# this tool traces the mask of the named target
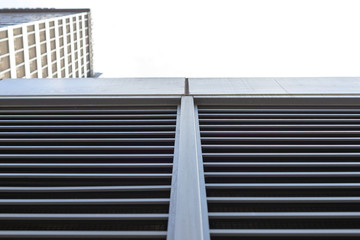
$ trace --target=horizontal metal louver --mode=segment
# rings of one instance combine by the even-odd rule
[[[286,240],[301,239],[359,239],[360,234],[360,109],[353,107],[339,107],[313,106],[309,107],[289,106],[204,106],[198,107],[200,129],[211,238],[212,240],[245,239],[282,239]]]
[[[130,106],[110,107],[46,107],[0,108],[0,238],[67,239],[87,238],[144,239],[166,239],[168,220],[177,112],[177,106]]]

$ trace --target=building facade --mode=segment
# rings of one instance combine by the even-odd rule
[[[91,26],[91,17],[89,9],[0,9],[0,79],[9,78],[85,78],[93,75],[92,51]]]
[[[172,78],[88,79],[3,79],[0,84],[0,239],[111,239],[228,240],[241,239],[260,240],[320,240],[329,239],[354,240],[360,238],[360,91],[359,78],[254,78],[220,79]]]

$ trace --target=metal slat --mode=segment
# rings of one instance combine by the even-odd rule
[[[68,213],[66,214],[0,214],[0,221],[12,221],[35,220],[47,221],[51,220],[72,220],[70,221],[79,220],[168,220],[168,214],[72,214]]]
[[[28,142],[32,143],[45,142],[45,143],[56,142],[68,143],[69,142],[94,142],[98,143],[109,142],[129,143],[146,142],[174,142],[176,138],[35,138],[0,138],[0,142],[10,143],[11,142],[16,142],[14,143],[21,142]]]
[[[250,229],[252,230],[244,229],[210,229],[211,236],[216,237],[360,237],[360,229]]]
[[[142,113],[150,113],[148,114],[157,113],[155,114],[162,113],[176,113],[176,108],[172,108],[170,109],[44,109],[38,110],[34,109],[28,110],[24,109],[18,110],[0,110],[0,114],[26,114],[31,113],[31,115],[36,114],[45,114],[51,113],[64,114],[68,113],[72,114],[93,113],[133,113],[137,114]]]
[[[53,150],[172,150],[175,148],[172,146],[0,146],[0,150]]]
[[[118,178],[126,178],[130,179],[137,178],[147,178],[145,179],[154,178],[171,178],[172,174],[160,173],[162,174],[144,173],[140,173],[142,174],[136,173],[103,173],[105,174],[97,173],[0,173],[0,178],[47,178],[58,179],[71,178],[75,179],[88,178],[98,179],[111,178],[117,179]]]
[[[224,135],[244,135],[242,136],[251,135],[269,135],[271,136],[276,135],[274,136],[281,135],[338,135],[343,136],[356,135],[360,135],[360,131],[349,131],[345,130],[343,131],[201,131],[204,137],[205,136],[213,135],[211,136]]]
[[[173,166],[173,164],[171,163],[0,163],[0,168],[168,168]]]
[[[26,119],[31,118],[40,119],[61,119],[66,118],[85,119],[89,119],[93,118],[98,119],[106,119],[119,118],[119,119],[126,118],[132,118],[137,119],[144,118],[148,119],[155,118],[175,118],[177,114],[148,114],[144,115],[135,113],[131,115],[119,114],[115,115],[111,114],[103,115],[99,114],[89,115],[0,115],[0,119],[20,119],[24,118]]]
[[[204,141],[221,141],[225,142],[230,141],[244,141],[248,142],[261,141],[272,142],[283,141],[290,142],[288,141],[295,142],[307,142],[311,141],[326,142],[343,142],[360,141],[360,137],[202,137],[200,138]]]
[[[150,159],[155,158],[172,158],[174,154],[0,154],[0,159],[11,159],[15,158],[38,159],[59,158],[72,158],[77,159],[82,158],[95,159],[93,158],[111,159],[122,158],[120,159],[127,158],[129,159],[138,158]]]
[[[199,120],[201,124],[204,123],[236,123],[240,123],[244,122],[249,123],[247,122],[254,123],[279,123],[283,122],[296,123],[337,123],[335,124],[342,123],[360,123],[360,119],[300,119],[282,119],[278,118],[280,119],[201,119]]]
[[[166,238],[167,232],[165,231],[24,231],[20,230],[12,231],[0,231],[0,238],[60,238],[83,238],[92,239],[96,238],[100,239],[105,238],[138,238],[150,239],[155,238]]]
[[[120,135],[121,136],[125,135],[129,136],[157,136],[170,135],[174,135],[174,131],[155,131],[149,132],[151,131],[143,132],[123,132],[120,131],[116,132],[0,132],[0,136],[50,136],[73,136],[71,135],[79,136],[77,135],[85,136],[89,135],[92,136],[101,135],[116,136]]]
[[[332,109],[332,108],[327,109],[321,108],[323,109],[312,108],[314,109],[301,108],[297,108],[295,107],[290,109],[282,108],[275,108],[269,109],[271,108],[265,108],[257,107],[255,108],[248,108],[250,109],[242,108],[220,108],[222,109],[216,108],[213,109],[209,108],[199,108],[199,113],[216,112],[224,113],[231,112],[256,112],[254,113],[261,112],[259,113],[268,112],[294,112],[298,114],[301,112],[301,113],[306,112],[316,112],[314,113],[323,112],[330,112],[328,113],[337,112],[342,113],[347,112],[360,113],[360,110],[355,108],[347,109],[348,108],[340,109],[336,108]]]
[[[358,167],[360,166],[360,162],[207,162],[203,164],[206,167]],[[0,163],[0,167],[2,166]]]
[[[157,185],[153,186],[94,186],[86,187],[88,186],[80,187],[0,187],[0,192],[36,192],[56,192],[54,193],[61,192],[113,192],[132,191],[136,192],[137,191],[159,191],[170,190],[172,186],[164,185],[155,186]]]
[[[175,129],[175,125],[30,125],[13,125],[11,126],[0,126],[0,130],[19,130],[23,129],[38,130],[66,130],[70,129],[72,130],[76,129],[80,130],[87,129],[85,130],[92,129],[126,129],[124,130],[133,129],[147,129],[151,130],[166,129]]]
[[[207,198],[209,203],[225,203],[223,204],[230,203],[360,203],[360,197],[209,197]]]
[[[213,212],[209,214],[209,218],[212,219],[311,219],[315,218],[317,219],[321,218],[330,219],[360,219],[360,212]],[[0,218],[1,220],[1,213]]]
[[[153,204],[168,204],[171,200],[167,198],[142,198],[126,199],[106,198],[102,199],[98,199],[0,199],[0,205],[102,205],[117,204],[130,205]]]
[[[336,117],[341,118],[359,118],[360,114],[352,113],[354,114],[347,114],[341,113],[335,114],[321,113],[323,114],[313,113],[300,113],[302,114],[296,113],[268,113],[264,114],[260,113],[246,113],[248,114],[242,113],[237,114],[235,113],[213,113],[215,114],[207,113],[199,113],[199,118],[206,117],[215,117],[219,118],[224,117],[233,117],[244,118],[259,117],[263,118],[282,117],[294,118],[292,117],[300,118],[298,117],[303,118],[307,117],[312,118],[314,117],[317,118],[321,117],[328,118]]]
[[[62,120],[0,120],[0,124],[79,124],[83,125],[88,124],[143,124],[147,125],[152,124],[172,124],[176,123],[176,119],[145,119],[139,120],[135,119],[119,120],[114,119],[112,120],[104,120],[100,119],[96,120],[90,120],[86,119],[82,120],[70,120],[64,119]]]
[[[206,172],[204,177],[223,177],[221,178],[228,177],[281,177],[360,177],[360,172]],[[1,177],[1,172],[0,174],[0,179]]]
[[[207,189],[355,189],[360,188],[360,183],[234,183],[226,184],[218,183],[220,184],[214,183],[209,183],[207,184],[206,185]]]
[[[359,148],[360,150],[360,145],[354,145],[349,144],[345,145],[293,145],[275,145],[271,144],[267,145],[262,144],[256,145],[226,145],[227,144],[219,145],[220,144],[214,145],[209,144],[206,144],[202,145],[202,148],[207,149],[329,149],[327,150],[336,149],[348,149]]]
[[[222,157],[220,158],[235,157],[315,157],[360,157],[360,153],[356,152],[348,153],[350,152],[338,153],[298,153],[300,152],[292,153],[273,153],[269,152],[271,153],[203,153],[203,157],[214,158]],[[0,155],[0,159],[1,157],[3,155]]]
[[[201,129],[224,129],[228,128],[235,129],[259,129],[263,128],[274,129],[308,129],[310,128],[319,129],[323,128],[328,129],[336,129],[340,128],[342,129],[346,128],[347,129],[360,128],[360,124],[253,124],[233,125],[223,124],[221,125],[203,125],[202,124]]]

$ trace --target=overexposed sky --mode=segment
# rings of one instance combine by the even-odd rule
[[[0,7],[42,7],[65,8],[91,8],[93,21],[94,57],[95,71],[104,73],[103,77],[276,77],[319,76],[360,76],[360,0],[203,0],[101,0],[0,0]]]

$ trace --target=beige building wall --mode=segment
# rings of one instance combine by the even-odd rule
[[[9,78],[82,78],[92,76],[91,35],[90,12],[82,12],[80,13],[66,13],[60,16],[8,26],[4,26],[0,28],[0,79]],[[21,13],[16,13],[16,18],[21,18]]]

